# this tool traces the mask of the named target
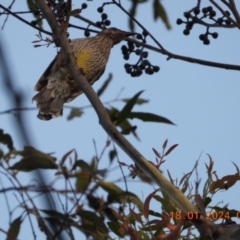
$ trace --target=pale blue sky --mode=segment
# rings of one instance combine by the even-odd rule
[[[165,56],[149,51],[149,58],[154,65],[158,65],[162,68],[158,73],[151,76],[143,74],[140,78],[132,78],[126,74],[123,66],[124,62],[120,50],[122,43],[113,48],[104,76],[94,86],[95,91],[99,88],[110,72],[113,73],[114,80],[101,98],[103,102],[114,98],[122,87],[126,88],[121,97],[130,97],[141,90],[145,90],[141,97],[151,100],[148,104],[134,107],[135,110],[151,112],[166,117],[178,126],[152,123],[143,123],[134,119],[133,124],[138,126],[137,132],[141,140],[140,142],[131,136],[126,137],[148,160],[154,161],[153,147],[160,151],[163,142],[167,137],[170,144],[180,144],[167,158],[167,162],[161,167],[165,175],[167,168],[171,173],[173,178],[181,178],[183,174],[190,171],[202,152],[199,167],[199,173],[203,183],[206,179],[206,171],[204,163],[208,161],[207,153],[211,155],[215,163],[215,169],[220,177],[235,173],[235,168],[232,161],[239,165],[240,147],[240,112],[239,108],[240,98],[239,90],[240,86],[239,71],[234,71],[208,67],[172,59],[167,61]],[[166,49],[174,53],[218,62],[236,64],[240,64],[239,33],[238,29],[211,29],[219,33],[218,40],[211,39],[211,44],[206,46],[198,39],[198,35],[205,32],[205,27],[195,27],[187,37],[182,34],[184,25],[176,26],[176,19],[182,17],[182,13],[194,6],[192,0],[171,0],[163,2],[169,17],[172,28],[169,32],[161,21],[153,22],[151,3],[142,4],[139,8],[136,17],[160,42]],[[105,144],[107,136],[99,124],[97,116],[92,109],[85,112],[84,116],[70,121],[66,121],[69,111],[65,108],[63,117],[45,122],[36,118],[37,111],[29,111],[25,113],[28,128],[32,138],[32,145],[45,152],[55,152],[58,158],[74,147],[77,150],[79,157],[88,161],[93,155],[94,148],[92,139],[96,140],[99,152]],[[56,51],[53,46],[49,47],[33,48],[32,43],[36,38],[37,31],[14,18],[10,16],[3,31],[0,32],[7,53],[12,75],[17,87],[25,93],[24,106],[33,107],[31,99],[34,94],[33,87],[38,79],[55,55]],[[232,208],[239,209],[240,196],[239,191],[240,183],[238,183],[228,191],[218,193],[214,203],[224,200]],[[14,124],[14,114],[0,115],[0,127],[12,136],[18,150],[24,146],[16,134]],[[110,5],[105,7],[113,26],[128,31],[127,19],[119,10]],[[0,112],[13,107],[11,99],[5,92],[5,88],[1,87],[0,92]],[[83,12],[83,16],[90,17],[94,21],[100,20],[95,9],[99,6],[96,1],[89,1],[87,9]],[[134,191],[143,200],[154,188],[148,188],[145,192],[139,183],[135,186],[130,183],[130,191]],[[89,105],[88,100],[82,95],[68,105],[79,106]],[[25,1],[16,1],[13,8],[14,12],[26,10]],[[70,38],[84,37],[83,32],[75,29],[69,29]],[[120,160],[130,164],[131,160],[119,149]],[[28,182],[32,174],[23,174],[23,181]],[[5,229],[9,228],[1,217],[0,226]],[[79,21],[72,21],[72,23],[82,26],[87,26]],[[102,166],[107,166],[108,158],[106,154],[106,162],[102,161]],[[24,239],[25,232],[21,231],[20,239]],[[32,16],[25,15],[26,20],[32,20]],[[129,10],[129,2],[122,1]],[[10,1],[4,0],[3,3],[6,7]],[[120,108],[124,105],[119,103],[114,106]],[[0,17],[0,26],[5,18]],[[73,1],[78,9],[77,1]],[[117,179],[110,175],[109,179]],[[129,61],[134,63],[134,58]],[[238,6],[240,10],[240,2]]]

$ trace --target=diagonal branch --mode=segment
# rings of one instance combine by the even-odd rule
[[[146,173],[161,187],[163,191],[167,193],[172,200],[185,212],[193,211],[196,212],[196,209],[188,199],[184,196],[182,192],[169,182],[160,172],[160,171],[147,161],[134,147],[127,139],[123,137],[110,120],[105,109],[103,105],[94,91],[83,75],[79,73],[76,63],[69,45],[68,39],[66,37],[61,31],[58,25],[54,16],[46,4],[44,0],[35,0],[36,3],[41,10],[49,24],[53,32],[53,38],[59,42],[66,61],[65,66],[66,68],[83,91],[93,106],[99,118],[99,122],[107,133],[138,166],[141,169]]]

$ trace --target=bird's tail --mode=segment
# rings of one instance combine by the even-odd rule
[[[64,99],[60,98],[56,96],[52,97],[55,94],[52,94],[53,89],[47,89],[46,87],[44,88],[32,98],[32,101],[36,101],[36,104],[39,110],[37,117],[42,120],[50,120],[59,116],[62,115],[63,111],[63,109]]]

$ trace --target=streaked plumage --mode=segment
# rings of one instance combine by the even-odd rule
[[[64,102],[70,102],[82,93],[81,89],[78,86],[61,63],[61,52],[60,55],[56,56],[45,71],[36,84],[34,90],[39,91],[33,98],[32,100],[37,102],[37,106],[39,110],[38,118],[42,120],[49,120],[55,117],[62,115],[62,110]],[[70,45],[76,58],[77,65],[82,73],[90,84],[92,84],[99,79],[104,72],[110,53],[112,47],[124,39],[128,36],[133,35],[132,33],[124,32],[115,28],[111,28],[103,30],[94,37],[75,39],[70,42]]]

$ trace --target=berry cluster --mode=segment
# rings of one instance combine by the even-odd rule
[[[179,25],[181,24],[185,24],[186,25],[184,31],[183,29],[183,34],[185,35],[189,35],[194,25],[194,24],[198,24],[205,25],[206,27],[206,32],[203,34],[199,34],[199,39],[206,45],[210,44],[209,36],[210,36],[215,39],[219,36],[217,32],[210,32],[209,29],[212,26],[217,27],[221,25],[229,25],[233,24],[231,22],[226,16],[230,16],[230,12],[226,11],[225,10],[225,15],[222,16],[223,17],[216,18],[216,11],[211,7],[213,6],[208,6],[201,9],[201,12],[199,7],[194,8],[190,11],[184,12],[184,16],[186,19],[186,21],[184,21],[180,18],[178,18],[176,23]],[[204,21],[206,19],[211,19],[209,20],[213,22],[213,24],[208,23]],[[198,15],[202,14],[201,15],[201,16]]]
[[[128,60],[131,53],[135,53],[139,58],[136,64],[131,64],[127,63],[124,65],[126,72],[132,76],[133,77],[137,77],[141,75],[142,75],[143,71],[147,74],[154,74],[152,73],[157,72],[161,69],[160,68],[159,66],[154,66],[145,58],[148,58],[148,52],[143,50],[145,49],[142,46],[140,49],[140,45],[132,43],[133,42],[128,42],[127,45],[123,45],[121,49],[122,51],[123,56],[125,60]],[[148,34],[147,32],[143,31],[143,33],[137,35],[137,39],[138,39],[145,43],[146,42],[146,38]]]
[[[97,21],[96,24],[97,27],[102,28],[107,28],[105,27],[110,26],[111,22],[108,18],[108,15],[106,13],[102,13],[101,16],[102,21],[101,19],[101,21]]]
[[[103,9],[104,11],[103,7],[100,7],[96,10],[100,13],[102,13],[101,16],[101,21],[97,21],[96,24],[97,27],[101,28],[105,28],[109,26],[110,26],[111,22],[108,18],[108,15],[105,13],[103,13]],[[90,31],[86,30],[85,29],[85,33],[84,33],[86,37],[89,37],[90,35]]]

